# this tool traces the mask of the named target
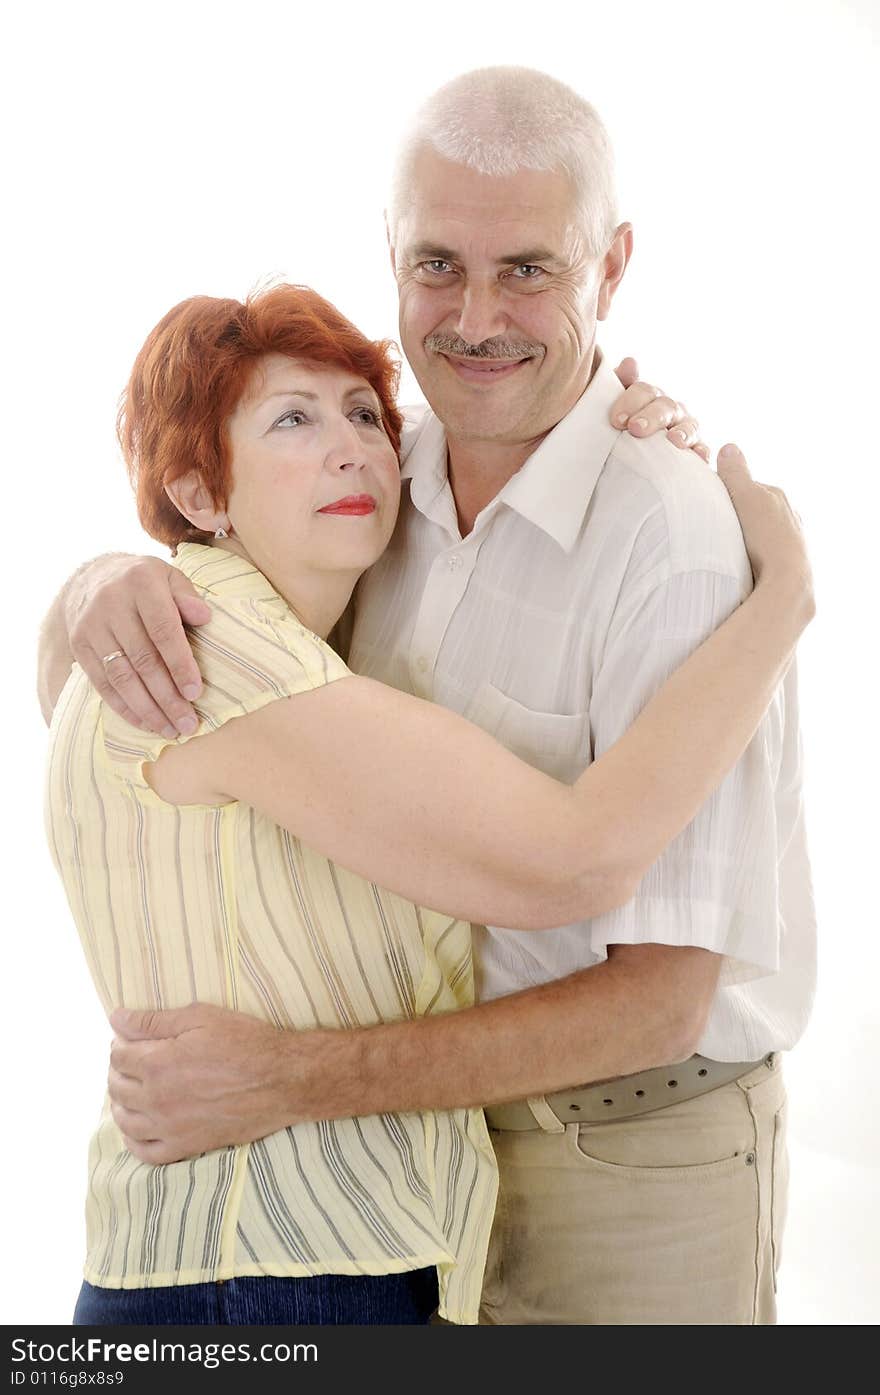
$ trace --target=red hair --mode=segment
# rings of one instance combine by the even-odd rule
[[[329,303],[308,288],[286,284],[253,294],[246,302],[201,296],[185,300],[170,310],[149,335],[135,362],[119,413],[117,433],[136,496],[140,522],[153,537],[172,546],[186,539],[201,540],[209,536],[184,517],[165,493],[164,486],[195,468],[219,509],[225,508],[230,482],[230,459],[225,425],[246,392],[259,360],[270,353],[282,354],[318,366],[343,369],[366,380],[379,396],[384,427],[395,449],[399,452],[402,418],[394,404],[400,369],[391,356],[391,341],[371,342]]]

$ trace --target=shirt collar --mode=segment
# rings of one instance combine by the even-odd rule
[[[445,527],[453,536],[459,536],[459,525],[454,501],[448,479],[446,434],[443,425],[431,410],[427,410],[410,440],[404,439],[401,479],[411,481],[410,497],[413,504],[423,515]]]
[[[579,534],[595,486],[620,432],[610,424],[610,408],[623,389],[615,373],[597,351],[598,363],[588,387],[566,416],[555,426],[489,507],[505,504],[553,538],[566,552],[571,550]],[[408,449],[401,472],[402,479],[411,479],[411,502],[425,515],[441,522],[438,511],[449,515],[457,532],[454,502],[448,485],[445,431],[435,414],[427,412]]]

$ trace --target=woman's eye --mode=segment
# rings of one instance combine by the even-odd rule
[[[364,406],[355,409],[353,416],[362,423],[379,427],[382,425],[381,418],[378,412],[372,408]]]
[[[307,419],[305,412],[301,409],[291,409],[278,418],[274,424],[277,426],[297,426],[305,422]]]

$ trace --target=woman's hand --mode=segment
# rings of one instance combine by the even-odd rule
[[[728,443],[718,452],[717,471],[728,492],[739,519],[751,564],[756,587],[772,584],[786,589],[793,604],[797,605],[805,627],[816,613],[812,574],[801,524],[782,489],[753,481],[742,451],[734,444]]]
[[[627,357],[614,369],[625,390],[612,406],[610,416],[612,424],[638,438],[645,438],[663,430],[671,444],[682,449],[692,449],[708,463],[710,459],[710,449],[698,436],[698,421],[689,415],[685,406],[663,394],[661,389],[639,380],[636,359]]]

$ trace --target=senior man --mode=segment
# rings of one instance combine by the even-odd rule
[[[154,1163],[265,1134],[298,1119],[485,1103],[501,1170],[500,1202],[484,1291],[484,1320],[497,1323],[771,1323],[786,1193],[785,1098],[778,1060],[804,1029],[814,982],[814,921],[801,806],[795,675],[793,669],[737,769],[644,879],[633,902],[607,916],[540,934],[479,927],[475,944],[481,1004],[462,1013],[348,1032],[291,1033],[206,1005],[160,1014],[119,1013],[110,1082],[116,1119],[137,1154]],[[496,68],[468,74],[443,87],[422,109],[400,153],[387,220],[403,346],[431,409],[412,421],[403,463],[404,497],[393,545],[360,584],[348,657],[353,669],[457,709],[549,774],[569,779],[614,742],[672,670],[741,602],[751,581],[744,550],[707,543],[727,496],[698,477],[706,467],[650,432],[658,410],[623,434],[608,420],[620,387],[596,346],[596,322],[606,318],[632,252],[632,227],[617,221],[608,139],[593,109],[566,86],[532,70]],[[102,600],[78,625],[79,653],[109,654],[124,646]],[[177,612],[167,582],[139,603],[159,648],[172,653]],[[118,705],[132,689],[128,662],[107,665]],[[70,657],[56,648],[44,661],[62,672]],[[192,624],[204,617],[186,596],[179,607]]]

